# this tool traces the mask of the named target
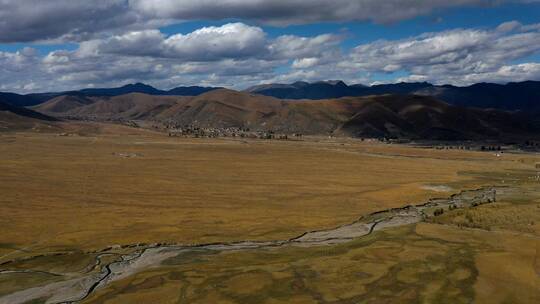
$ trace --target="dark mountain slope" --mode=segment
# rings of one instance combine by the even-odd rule
[[[533,136],[538,131],[529,121],[525,120],[518,114],[494,110],[486,110],[453,106],[429,97],[415,96],[390,96],[379,96],[371,98],[364,104],[363,108],[341,127],[339,131],[350,136],[367,136],[399,138],[438,139],[450,140],[455,139],[473,139],[506,138],[516,135]]]
[[[250,88],[246,90],[247,92],[285,99],[312,99],[316,100],[333,98],[337,98],[349,96],[362,96],[388,94],[409,94],[421,89],[432,87],[430,83],[403,83],[375,85],[370,87],[358,84],[349,86],[342,81],[326,81],[322,82],[309,83],[305,82],[297,82],[290,84],[271,84],[256,86]]]
[[[284,99],[320,99],[337,98],[347,96],[356,96],[357,92],[355,88],[347,86],[343,81],[325,81],[323,82],[308,83],[306,82],[296,82],[292,84],[274,84],[257,86],[247,89],[246,92],[254,93]]]
[[[457,87],[448,85],[428,87],[413,92],[420,95],[432,96],[452,104],[463,106],[471,106],[483,108],[495,108],[509,110],[536,111],[540,111],[540,82],[536,81],[527,81],[518,83],[510,83],[505,85],[485,83],[476,84],[466,87]]]
[[[7,103],[0,100],[0,131],[7,131],[20,130],[43,127],[52,127],[57,120],[58,119],[30,110],[25,108],[17,107]]]
[[[526,81],[517,83],[510,83],[506,85],[483,83],[465,87],[459,87],[447,85],[437,86],[424,82],[416,83],[406,83],[384,84],[371,86],[355,85],[348,86],[342,82],[327,82],[313,83],[299,82],[291,84],[263,85],[250,88],[249,92],[273,97],[291,99],[312,99],[316,100],[349,96],[362,96],[392,94],[410,94],[426,96],[431,96],[448,103],[461,106],[510,110],[535,111],[540,111],[540,81]]]
[[[189,87],[180,87],[174,88],[168,91],[167,90],[165,94],[162,95],[186,96],[196,96],[215,90],[220,89],[222,88],[212,87],[188,86]]]
[[[25,108],[21,107],[14,106],[10,104],[3,102],[0,99],[0,111],[6,113],[10,113],[24,118],[40,120],[49,121],[57,121],[57,119],[53,117]]]
[[[82,89],[73,93],[79,93],[86,96],[115,96],[127,94],[132,93],[142,93],[150,95],[162,95],[163,91],[157,89],[149,85],[141,83],[137,83],[133,84],[129,84],[121,87],[115,88],[98,88]]]
[[[40,103],[40,101],[36,99],[31,96],[26,95],[22,95],[14,93],[8,93],[0,92],[0,100],[4,102],[12,105],[15,106],[23,107],[28,106],[32,106]]]

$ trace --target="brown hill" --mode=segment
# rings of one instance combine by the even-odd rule
[[[57,119],[25,108],[14,106],[4,102],[0,101],[0,131],[5,130],[16,130],[36,128],[43,127],[48,127],[52,126]]]
[[[317,101],[289,101],[258,95],[224,89],[220,89],[193,98],[185,99],[154,118],[161,120],[177,122],[181,125],[188,124],[195,124],[202,127],[236,127],[249,128],[253,130],[269,130],[286,133],[326,134],[334,130],[351,115],[339,102]]]
[[[161,113],[158,118],[172,120],[185,124],[190,124],[196,121],[201,126],[225,127],[240,126],[257,126],[263,121],[269,118],[284,107],[285,102],[271,97],[257,96],[225,89],[220,89],[198,96],[190,98],[185,98],[177,103],[172,107]]]
[[[105,120],[118,120],[143,119],[150,118],[156,115],[175,104],[177,100],[183,99],[182,97],[166,96],[157,96],[138,93],[131,93],[129,94],[111,97],[107,96],[103,97],[60,96],[32,108],[44,114],[60,117],[66,117],[86,119]]]
[[[287,100],[224,89],[219,89],[194,97],[154,96],[136,93],[112,97],[93,97],[89,99],[58,97],[35,108],[45,114],[102,120],[123,120],[134,119],[167,122],[175,122],[180,125],[192,125],[217,128],[230,127],[239,127],[284,133],[331,134],[360,137],[416,138],[427,139],[476,139],[499,138],[513,136],[531,136],[539,131],[519,114],[495,110],[486,110],[453,106],[427,96],[401,95],[390,95],[357,97],[323,100]]]
[[[446,139],[470,139],[507,137],[513,135],[530,135],[536,132],[534,127],[520,115],[510,112],[453,106],[430,97],[385,95],[364,98],[361,106],[353,116],[339,128],[339,132],[352,136],[386,137],[399,138]]]
[[[45,103],[37,106],[31,107],[43,113],[60,114],[68,112],[71,110],[85,106],[96,102],[97,99],[83,96],[78,96],[64,95],[52,99]]]

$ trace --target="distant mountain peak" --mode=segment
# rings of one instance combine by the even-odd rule
[[[344,81],[340,80],[329,80],[325,81],[320,81],[323,83],[329,84],[335,86],[342,86],[346,87],[347,85]]]
[[[156,89],[150,85],[144,83],[138,82],[137,83],[127,84],[121,87],[124,88],[149,88]]]
[[[301,81],[297,81],[293,83],[292,82],[291,86],[296,87],[302,87],[306,86],[310,84],[309,82]]]

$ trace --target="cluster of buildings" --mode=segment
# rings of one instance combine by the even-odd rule
[[[240,138],[263,139],[270,140],[274,139],[281,140],[286,140],[290,139],[290,135],[284,134],[279,134],[272,131],[254,131],[248,128],[228,127],[219,128],[215,127],[202,127],[190,125],[185,125],[180,127],[175,125],[165,125],[170,137],[202,138],[236,137]],[[297,138],[303,136],[300,134],[294,134],[293,137]]]

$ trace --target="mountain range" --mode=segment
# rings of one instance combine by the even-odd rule
[[[37,105],[59,96],[76,96],[83,97],[106,96],[117,96],[132,93],[142,93],[152,95],[194,96],[213,90],[220,89],[217,87],[209,87],[193,86],[177,87],[170,90],[160,90],[148,85],[141,83],[134,83],[115,88],[91,88],[74,91],[35,93],[23,95],[14,93],[0,92],[0,98],[6,102],[16,106],[20,106],[24,107]]]
[[[367,86],[360,84],[348,85],[339,80],[308,83],[309,82],[297,82],[290,84],[268,84],[255,86],[245,90],[245,92],[273,97],[281,99],[309,99],[316,100],[355,96],[362,96],[392,94],[401,94],[431,96],[454,105],[472,107],[501,109],[505,110],[540,111],[540,81],[528,81],[504,84],[480,83],[464,87],[448,85],[435,85],[425,82],[385,84]],[[2,100],[17,106],[31,106],[39,104],[59,96],[95,97],[100,96],[117,96],[132,93],[141,93],[158,96],[195,96],[221,88],[215,87],[205,87],[197,86],[179,87],[169,90],[160,90],[145,84],[137,83],[115,88],[94,88],[75,91],[44,93],[38,93],[23,95],[12,93],[0,93]]]
[[[348,96],[362,96],[392,94],[409,94],[435,97],[450,104],[469,107],[490,108],[509,110],[540,111],[540,81],[529,81],[504,84],[480,83],[464,87],[448,85],[437,86],[426,82],[383,84],[370,86],[358,85],[348,85],[341,81],[323,81],[314,83],[298,82],[290,84],[273,84],[261,85],[249,88],[247,92],[287,99],[319,99],[336,98]]]
[[[392,94],[355,97],[347,97],[318,100],[286,100],[262,95],[223,89],[218,89],[196,96],[166,96],[132,93],[115,96],[79,96],[67,95],[59,96],[39,105],[32,107],[33,110],[52,117],[102,121],[120,121],[135,120],[152,122],[173,123],[179,126],[189,125],[201,127],[222,128],[233,127],[290,134],[295,133],[325,135],[336,135],[358,137],[374,137],[445,140],[480,139],[509,139],[538,137],[540,127],[522,113],[490,109],[469,108],[448,104],[430,96]]]
[[[540,137],[540,121],[537,117],[540,110],[540,82],[530,81],[503,85],[493,84],[478,84],[467,87],[437,86],[427,83],[402,83],[370,86],[358,85],[348,85],[341,81],[324,81],[326,82],[261,85],[242,91],[208,87],[180,87],[165,91],[140,83],[115,88],[87,89],[76,91],[22,95],[11,93],[0,93],[0,126],[7,128],[17,126],[17,122],[26,127],[37,123],[54,124],[56,119],[68,119],[117,122],[131,120],[217,128],[235,127],[284,133],[329,134],[359,137],[377,137],[423,139],[482,139],[535,138]]]

